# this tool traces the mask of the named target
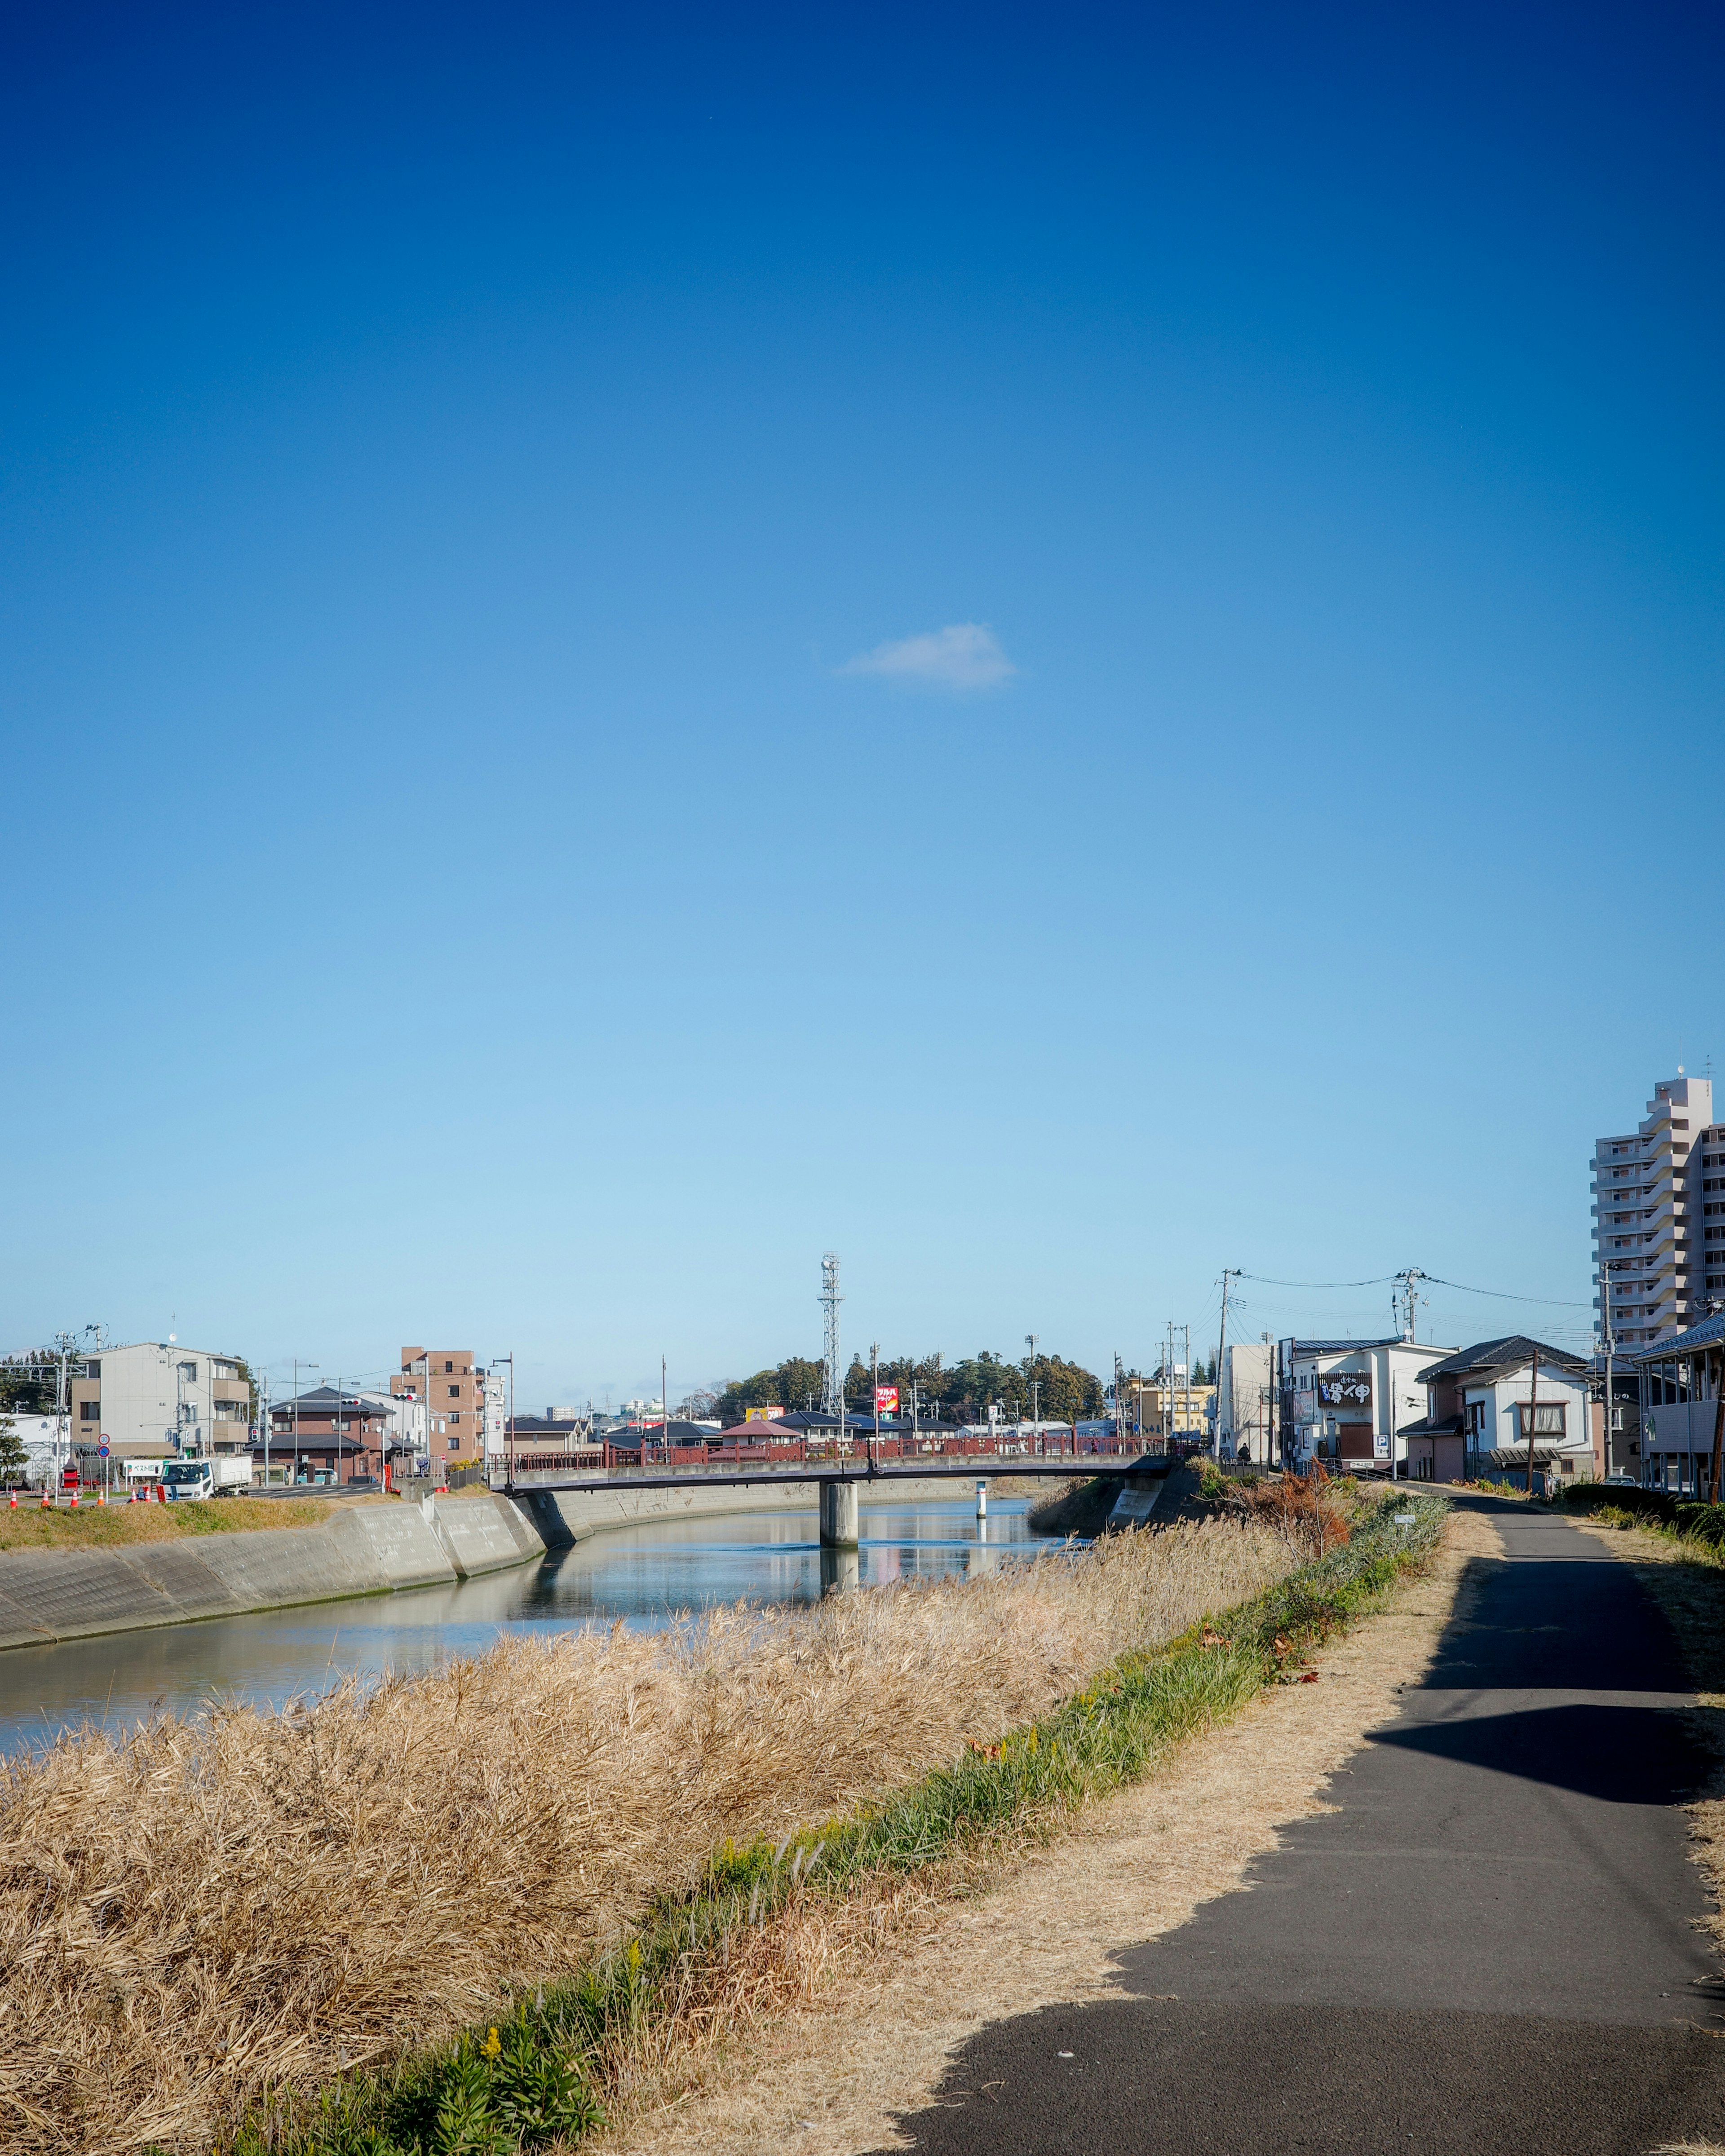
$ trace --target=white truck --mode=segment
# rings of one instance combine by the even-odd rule
[[[168,1500],[205,1499],[249,1491],[253,1479],[253,1463],[249,1455],[222,1455],[170,1459],[164,1463],[162,1480]]]

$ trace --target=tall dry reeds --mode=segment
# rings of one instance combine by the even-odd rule
[[[8,1764],[0,1779],[0,2146],[18,2152],[196,2148],[271,2087],[308,2087],[483,2016],[510,1980],[552,1979],[577,1970],[660,1897],[690,1887],[723,1838],[773,1834],[888,1792],[1047,1710],[1124,1650],[1162,1640],[1269,1585],[1295,1562],[1285,1537],[1250,1522],[1126,1537],[982,1578],[836,1596],[808,1613],[729,1609],[656,1636],[614,1630],[505,1640],[483,1658],[367,1691],[351,1685],[280,1715],[234,1707],[157,1722],[122,1740],[85,1733]]]

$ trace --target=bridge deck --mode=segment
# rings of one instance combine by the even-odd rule
[[[876,1485],[932,1479],[973,1480],[1010,1476],[1071,1478],[1081,1475],[1163,1474],[1172,1464],[1165,1455],[1144,1453],[1135,1455],[1093,1455],[1079,1458],[1011,1460],[982,1458],[955,1463],[936,1460],[887,1464],[860,1462],[773,1466],[760,1463],[726,1469],[674,1470],[655,1474],[625,1469],[595,1475],[506,1482],[501,1486],[509,1495],[581,1491],[598,1493],[629,1489],[692,1488],[790,1482],[818,1484],[844,1481]]]

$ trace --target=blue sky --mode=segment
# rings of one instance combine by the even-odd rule
[[[10,24],[0,123],[11,228],[0,374],[0,721],[6,750],[3,1344],[85,1324],[368,1371],[412,1340],[515,1352],[531,1399],[640,1391],[668,1354],[673,1391],[818,1346],[819,1254],[844,1257],[846,1344],[1151,1358],[1168,1317],[1211,1335],[1222,1266],[1297,1281],[1358,1280],[1406,1263],[1553,1305],[1435,1297],[1421,1332],[1446,1343],[1522,1325],[1574,1341],[1587,1315],[1589,1144],[1636,1118],[1655,1080],[1725,1051],[1709,811],[1721,785],[1720,29],[1706,10],[1444,9],[891,11],[59,11]],[[1249,1329],[1377,1330],[1389,1291],[1250,1288]]]

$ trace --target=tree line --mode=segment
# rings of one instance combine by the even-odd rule
[[[899,1389],[901,1414],[911,1414],[913,1386],[919,1419],[959,1423],[984,1422],[990,1403],[999,1403],[1007,1417],[1030,1417],[1033,1404],[1042,1419],[1069,1420],[1098,1418],[1103,1412],[1103,1383],[1094,1373],[1055,1355],[1039,1354],[1014,1361],[984,1349],[948,1366],[940,1354],[886,1358],[878,1363],[878,1383]],[[726,1427],[742,1420],[747,1409],[776,1405],[788,1411],[820,1407],[824,1387],[824,1366],[819,1360],[793,1356],[771,1368],[728,1383],[716,1396],[714,1411]],[[876,1373],[860,1355],[854,1355],[845,1378],[844,1393],[848,1412],[872,1414]]]

